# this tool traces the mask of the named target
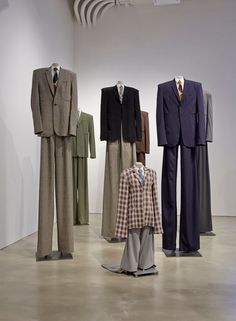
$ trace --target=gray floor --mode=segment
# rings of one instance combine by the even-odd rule
[[[120,320],[143,321],[236,321],[236,218],[222,217],[214,218],[214,230],[218,236],[212,237],[201,237],[201,250],[202,258],[166,258],[161,249],[161,236],[156,237],[156,262],[160,275],[136,278],[124,275],[114,274],[100,267],[102,263],[119,262],[124,244],[109,244],[100,237],[100,224],[101,216],[95,214],[90,216],[92,220],[90,226],[75,227],[75,250],[74,260],[43,262],[35,262],[34,254],[36,241],[36,234],[32,235],[0,251],[0,321],[116,321]]]

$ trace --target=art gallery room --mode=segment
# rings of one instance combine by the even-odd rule
[[[236,321],[236,194],[236,124],[236,0],[0,0],[0,183],[0,321]]]

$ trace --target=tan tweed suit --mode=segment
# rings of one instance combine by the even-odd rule
[[[77,119],[76,115],[77,105],[77,94],[76,75],[71,71],[60,68],[59,78],[55,86],[53,83],[51,68],[42,68],[34,71],[33,76],[31,99],[31,105],[33,117],[35,134],[41,137],[41,153],[40,176],[39,201],[38,243],[37,248],[37,257],[44,257],[51,254],[52,250],[52,240],[54,216],[54,184],[55,186],[56,205],[58,238],[58,250],[64,253],[73,252],[73,198],[71,148],[71,135],[76,135],[76,129]]]

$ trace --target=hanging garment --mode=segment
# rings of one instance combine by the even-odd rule
[[[123,93],[121,98],[118,91],[117,86],[112,87],[103,88],[101,94],[101,117],[100,140],[107,140],[105,167],[104,187],[103,200],[102,227],[102,236],[108,240],[115,238],[115,230],[117,206],[119,182],[121,170],[131,167],[136,161],[136,149],[135,142],[141,140],[141,122],[139,96],[138,90],[134,88],[125,86],[123,88]]]
[[[65,253],[69,253],[73,252],[73,201],[71,195],[73,195],[72,183],[71,140],[70,136],[76,134],[76,126],[77,120],[76,116],[77,100],[76,76],[73,72],[60,68],[59,78],[56,84],[53,84],[51,68],[42,68],[34,71],[33,76],[31,99],[31,106],[34,124],[34,133],[41,137],[40,187],[39,188],[39,210],[38,231],[37,258],[44,257],[51,254],[52,250],[52,240],[54,216],[54,183],[55,185],[56,207],[58,235],[58,251]]]
[[[149,122],[148,113],[144,111],[141,111],[141,126],[142,138],[140,142],[136,142],[137,161],[140,162],[144,165],[146,165],[145,154],[149,154],[150,152],[150,141],[149,126]]]
[[[169,250],[176,250],[177,217],[176,196],[176,181],[177,171],[178,145],[180,145],[181,155],[181,198],[179,251],[196,251],[200,248],[199,233],[199,206],[198,195],[195,146],[200,145],[205,145],[205,139],[204,106],[202,87],[200,83],[188,80],[184,80],[184,86],[180,99],[175,80],[158,85],[157,106],[157,123],[158,145],[164,146],[162,176],[162,222],[164,231],[163,236],[163,248]]]
[[[206,146],[197,146],[196,150],[197,156],[197,161],[198,183],[199,202],[200,224],[200,233],[204,233],[212,231],[213,227],[212,226],[211,198],[210,173],[209,167],[208,146],[208,142],[213,142],[213,120],[212,99],[211,94],[207,92],[204,92],[205,121],[206,129]]]
[[[90,151],[90,158],[96,158],[96,153],[94,131],[93,116],[89,114],[83,112],[79,113],[78,111],[78,120],[76,132],[76,137],[72,137],[72,146],[73,168],[73,188],[74,194],[73,198],[74,218],[74,225],[78,225],[89,224],[89,210],[88,187],[88,178],[87,159],[89,156],[89,149]]]

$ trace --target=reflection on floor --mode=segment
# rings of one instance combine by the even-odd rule
[[[123,251],[124,243],[108,243],[100,237],[101,215],[93,213],[90,217],[91,226],[75,226],[75,251],[73,260],[42,262],[36,263],[35,258],[36,233],[0,251],[0,321],[119,321],[123,320],[140,321],[236,321],[236,217],[214,217],[214,230],[216,237],[201,237],[201,257],[192,258],[178,257],[167,258],[161,250],[161,236],[155,238],[156,252],[156,264],[159,271],[158,275],[137,278],[121,274],[114,274],[100,267],[102,263],[119,262]]]

